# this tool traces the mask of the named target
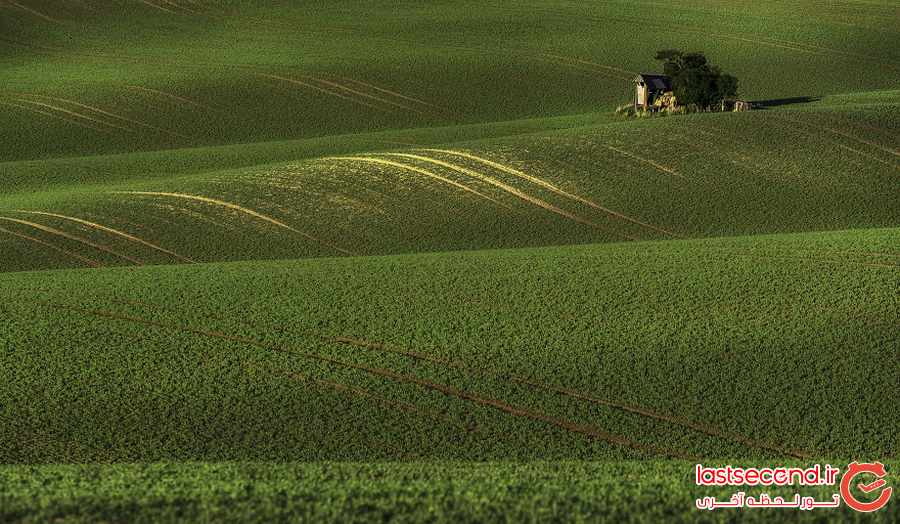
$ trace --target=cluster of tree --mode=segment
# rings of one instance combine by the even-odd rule
[[[736,77],[721,72],[718,66],[711,65],[703,54],[699,52],[685,52],[675,49],[659,50],[656,56],[657,60],[663,61],[664,74],[671,78],[674,94],[679,104],[688,106],[692,104],[700,108],[710,108],[726,99],[735,97],[737,93],[738,81]]]

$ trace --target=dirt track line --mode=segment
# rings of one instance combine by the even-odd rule
[[[74,125],[102,133],[109,134],[111,131],[107,129],[103,129],[80,121],[64,117],[60,115],[44,111],[36,108],[8,102],[0,101],[0,104],[16,108],[46,116],[58,120]]]
[[[188,258],[132,235],[125,232],[79,218],[53,213],[37,211],[13,210],[17,212],[54,217],[74,222],[115,235],[140,244],[155,250],[169,255],[184,262],[191,263],[195,263],[193,259]]]
[[[298,372],[286,372],[287,376],[292,379],[314,384],[362,398],[369,398],[392,409],[434,420],[443,423],[448,423],[460,427],[468,432],[478,431],[474,426],[462,425],[442,414],[431,410],[423,409],[411,403],[393,400],[378,394],[370,390],[337,382],[305,375]]]
[[[199,12],[177,3],[169,0],[158,0],[166,4],[172,6],[175,8],[183,10],[191,14],[199,14]]]
[[[304,87],[357,104],[380,111],[391,111],[388,109],[373,105],[357,99],[357,98],[350,97],[303,81],[281,76],[264,73],[255,73],[259,76],[267,78],[279,80]]]
[[[786,122],[797,124],[819,130],[824,130],[860,143],[865,144],[883,151],[895,156],[900,156],[900,152],[894,149],[886,147],[880,144],[856,136],[851,134],[828,127],[816,125],[812,123],[808,123],[801,120],[797,120],[783,116],[775,116],[776,119]]]
[[[393,106],[417,113],[425,116],[427,113],[423,111],[398,102],[396,102],[360,91],[353,89],[331,81],[305,75],[303,77],[340,90]]]
[[[854,53],[807,43],[794,42],[789,40],[772,38],[770,36],[767,40],[813,49],[829,54],[840,54],[849,57],[871,61],[880,65],[896,69],[899,65],[895,62],[887,62],[872,56],[859,53]]]
[[[601,144],[606,148],[625,156],[646,164],[650,165],[656,169],[684,180],[688,180],[685,176],[672,169],[658,163],[654,161],[637,155],[609,145]]]
[[[201,196],[178,193],[162,192],[136,191],[113,191],[112,194],[127,194],[149,196],[155,196],[177,198],[191,200],[220,206],[240,212],[293,232],[313,241],[346,255],[354,255],[356,254],[335,246],[309,234],[292,227],[271,217],[233,203]]]
[[[673,416],[655,412],[645,407],[597,397],[590,394],[537,381],[517,374],[489,369],[473,367],[461,362],[445,359],[428,354],[354,337],[326,335],[312,330],[300,330],[303,335],[317,339],[325,343],[336,343],[375,351],[387,354],[393,354],[443,367],[503,380],[509,380],[527,386],[548,391],[575,399],[608,407],[629,413],[673,424],[714,437],[733,441],[752,448],[779,453],[797,458],[809,458],[810,454],[797,450],[788,450],[735,433],[725,431],[714,427]],[[136,300],[127,300],[111,298],[111,302],[177,313],[177,309]],[[239,323],[254,330],[269,329],[244,319],[238,319]],[[207,319],[232,320],[218,315],[203,314]]]
[[[42,240],[31,236],[0,228],[0,232],[1,232],[33,242],[73,258],[78,260],[88,265],[88,266],[98,268],[103,266],[99,262],[64,249]]]
[[[678,418],[654,412],[641,407],[613,401],[596,397],[574,390],[533,381],[524,377],[513,375],[512,380],[518,383],[545,390],[554,392],[558,394],[617,409],[626,412],[670,423],[714,437],[736,442],[748,447],[768,451],[801,459],[808,459],[812,456],[800,451],[784,449],[737,434],[723,431],[709,426]]]
[[[389,95],[436,109],[444,109],[440,107],[420,99],[405,95],[401,93],[380,87],[376,85],[351,78],[342,77],[342,80],[375,90],[383,93]]]
[[[37,11],[33,9],[22,5],[15,1],[11,0],[6,0],[7,3],[42,19],[54,23],[61,24],[62,22],[49,16]]]
[[[423,353],[391,347],[381,343],[368,341],[346,336],[330,337],[318,336],[322,340],[335,342],[377,351],[400,355],[454,369],[486,375],[506,380],[580,400],[616,409],[633,414],[673,424],[711,436],[739,443],[748,447],[777,453],[799,458],[810,458],[808,454],[794,450],[787,450],[737,434],[728,432],[706,425],[668,415],[658,413],[643,407],[601,398],[586,393],[541,382],[513,373],[503,373],[492,370],[471,367],[463,363],[439,358]]]
[[[175,95],[162,91],[135,85],[126,85],[125,87],[129,89],[146,92],[149,93],[179,101],[187,104],[206,109],[210,109],[209,107],[190,99]]]
[[[591,76],[599,74],[603,75],[608,78],[619,80],[623,80],[623,77],[615,73],[590,67],[585,65],[563,61],[546,56],[538,55],[525,55],[525,58],[542,61],[556,66],[560,66],[579,73],[583,73]]]
[[[581,425],[571,421],[554,417],[546,414],[510,404],[497,399],[479,396],[467,391],[459,389],[449,385],[437,383],[411,376],[398,373],[387,369],[370,367],[351,363],[345,365],[400,382],[410,383],[454,397],[492,408],[519,417],[538,421],[555,426],[573,433],[577,433],[612,444],[647,453],[685,459],[696,459],[697,457],[680,452],[642,444],[618,435],[612,434],[592,426]]]
[[[398,162],[371,157],[336,157],[327,157],[322,160],[356,161],[372,163],[395,167],[414,172],[445,183],[511,210],[511,207],[493,198],[465,185],[425,169],[419,167]]]
[[[140,2],[144,4],[163,11],[173,14],[180,14],[180,13],[162,6],[158,5],[147,0],[139,0]]]
[[[385,155],[407,158],[437,165],[463,174],[490,184],[524,201],[578,223],[589,226],[607,233],[631,240],[638,240],[637,238],[623,233],[610,230],[590,221],[562,209],[539,198],[530,195],[494,178],[461,166],[426,156],[403,153],[385,153]]]
[[[765,40],[742,37],[726,34],[721,34],[709,33],[709,36],[724,38],[739,41],[757,44],[764,45],[812,54],[820,55],[823,53],[803,48]]]
[[[843,144],[837,144],[841,148],[847,150],[871,160],[875,161],[896,169],[900,170],[900,165],[899,165],[886,161],[868,153],[850,147]]]
[[[17,101],[43,107],[76,117],[94,122],[113,128],[130,132],[134,132],[133,129],[121,126],[102,120],[98,119],[57,106],[37,101],[19,98]]]
[[[176,132],[171,131],[136,120],[112,113],[97,107],[85,104],[69,99],[43,95],[29,94],[29,96],[53,100],[60,102],[67,103],[86,109],[90,111],[108,116],[121,121],[135,124],[142,127],[180,138],[191,139],[187,136]]]
[[[860,138],[854,135],[828,127],[823,127],[819,128],[830,132],[870,146],[896,156],[900,156],[900,152],[894,149],[883,146],[875,142]]]
[[[529,181],[567,198],[581,203],[610,215],[626,221],[655,231],[676,238],[680,238],[680,236],[670,231],[638,220],[600,205],[584,197],[566,192],[553,184],[542,179],[500,163],[462,151],[441,149],[426,149],[422,149],[422,151],[438,152],[461,157],[476,161],[492,167],[506,173]]]
[[[629,80],[638,74],[637,72],[630,71],[619,68],[581,59],[548,53],[543,53],[539,55],[561,61],[572,63],[572,62],[589,66],[609,71],[610,72],[616,74],[616,77],[625,80]]]
[[[240,343],[266,350],[311,359],[344,368],[353,369],[398,382],[412,384],[480,405],[490,407],[512,415],[537,421],[612,444],[651,454],[694,460],[698,457],[671,450],[641,444],[621,436],[609,433],[592,426],[581,425],[574,422],[506,403],[500,400],[481,396],[448,385],[433,382],[410,375],[398,373],[392,370],[343,361],[317,354],[287,349],[282,347],[265,344],[256,340],[214,331],[203,330],[185,326],[171,325],[146,319],[104,311],[90,310],[39,300],[38,302],[53,308],[71,311],[98,317],[156,327],[161,329],[181,331],[186,333]]]
[[[93,248],[110,254],[122,259],[127,260],[137,265],[143,265],[143,262],[138,259],[117,252],[105,246],[97,244],[85,238],[70,234],[48,226],[28,221],[12,218],[0,216],[0,220],[3,220],[24,225],[58,236],[87,245]]]

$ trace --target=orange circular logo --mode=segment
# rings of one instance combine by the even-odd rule
[[[884,479],[886,472],[884,465],[879,462],[862,464],[854,462],[849,465],[841,480],[840,491],[845,504],[856,511],[865,512],[877,511],[886,505],[892,494],[893,487],[883,488],[888,483]],[[850,490],[854,479],[857,475],[866,473],[874,475],[877,479],[867,484],[859,483],[857,486],[860,491],[867,494],[882,489],[880,495],[874,500],[870,502],[861,502],[854,497]]]

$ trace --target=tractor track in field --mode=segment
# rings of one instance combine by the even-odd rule
[[[402,153],[383,153],[383,155],[401,157],[437,165],[481,181],[493,186],[528,203],[573,221],[593,228],[608,234],[631,240],[640,240],[635,237],[618,231],[614,231],[558,207],[537,197],[528,194],[495,178],[456,164],[446,162],[442,160],[421,155]]]
[[[838,136],[840,136],[859,143],[864,144],[895,156],[900,156],[900,151],[890,148],[878,143],[858,137],[852,134],[822,125],[808,122],[783,116],[774,116],[773,114],[772,118],[797,126],[801,126],[821,131],[826,131]],[[875,159],[883,163],[887,163],[885,161],[857,150],[850,149],[858,153],[864,154],[870,158]],[[900,169],[899,165],[892,163],[888,163],[894,167]]]
[[[350,94],[369,99],[399,108],[417,113],[423,115],[427,114],[426,112],[401,103],[377,96],[355,89],[343,85],[332,81],[306,75],[298,75],[302,78],[317,82],[322,85],[328,86]]]
[[[645,407],[596,396],[586,392],[542,382],[515,373],[471,366],[462,362],[445,359],[424,353],[349,336],[338,336],[326,335],[310,330],[300,330],[302,334],[326,343],[336,343],[405,357],[417,361],[425,362],[445,368],[488,377],[494,380],[509,381],[528,387],[549,392],[576,400],[606,407],[639,416],[678,426],[716,438],[740,444],[746,447],[801,459],[809,458],[811,454],[798,450],[789,450],[735,433],[675,416],[659,413]],[[136,300],[127,300],[111,298],[111,302],[159,310],[172,313],[178,313],[176,309]],[[239,323],[253,330],[269,329],[244,319],[238,319]],[[212,320],[234,320],[215,315],[204,314],[203,317]],[[281,326],[272,326],[282,332]]]
[[[27,99],[18,98],[13,101],[23,105],[18,105],[16,107],[30,109],[40,114],[52,115],[64,120],[74,123],[102,132],[109,133],[113,130],[117,130],[129,132],[133,132],[132,129],[114,124],[54,105]],[[86,123],[93,122],[93,124]]]
[[[166,12],[172,14],[183,14],[173,10],[157,4],[148,0],[139,0],[141,3],[161,11]]]
[[[522,179],[549,190],[561,196],[588,206],[614,217],[650,230],[667,235],[674,238],[680,238],[680,236],[666,229],[646,223],[624,214],[615,211],[600,205],[593,201],[579,195],[570,193],[547,181],[501,163],[463,151],[431,148],[425,148],[420,150],[451,155],[476,161],[500,171]]]
[[[368,389],[357,386],[353,386],[330,380],[314,377],[294,371],[284,371],[285,375],[292,379],[334,390],[359,398],[371,399],[391,409],[429,419],[442,423],[447,423],[457,426],[467,432],[473,432],[480,431],[476,426],[461,424],[442,413],[431,410],[421,408],[411,403],[394,400],[378,394]]]
[[[130,262],[136,265],[143,265],[144,263],[138,259],[118,252],[106,246],[101,245],[79,236],[70,234],[60,230],[41,224],[14,218],[0,216],[0,220],[16,223],[34,228],[41,231],[70,240],[80,243]]]
[[[531,58],[544,59],[562,65],[573,67],[583,66],[582,70],[607,74],[608,76],[625,81],[629,81],[639,73],[620,68],[594,62],[588,60],[551,53],[541,53],[534,55],[530,55]]]
[[[352,83],[398,98],[446,112],[446,109],[420,99],[395,91],[379,86],[352,78],[342,77],[341,80]]]
[[[8,230],[4,228],[0,227],[0,232],[41,245],[54,251],[58,252],[87,264],[88,266],[98,268],[103,266],[100,262],[64,249],[43,240],[24,234]]]
[[[32,8],[23,5],[16,1],[12,0],[0,0],[0,6],[6,4],[30,14],[34,16],[49,22],[57,24],[62,24],[62,21],[61,21],[43,13]]]
[[[435,110],[445,113],[449,111],[417,98],[412,97],[362,81],[350,78],[342,78],[334,80],[317,77],[301,73],[293,73],[291,77],[265,72],[257,71],[255,75],[297,85],[368,107],[382,111],[396,112],[400,110],[426,116],[439,116]],[[381,93],[386,96],[381,96],[361,90],[363,88]],[[356,84],[359,89],[345,85],[347,83]],[[402,102],[398,100],[411,102],[419,107]]]
[[[125,85],[125,88],[134,91],[141,92],[181,102],[185,104],[204,109],[212,109],[212,108],[201,103],[190,99],[155,89],[134,85]]]
[[[255,347],[261,349],[311,359],[341,368],[357,370],[372,375],[381,377],[397,383],[411,384],[484,407],[488,407],[514,416],[544,423],[548,425],[610,444],[657,456],[664,456],[689,460],[699,460],[699,457],[677,451],[639,443],[622,436],[610,433],[593,426],[579,424],[570,420],[554,417],[545,413],[514,405],[495,398],[487,397],[448,385],[397,372],[393,370],[344,361],[314,353],[304,352],[264,343],[254,339],[186,326],[167,324],[148,319],[104,311],[85,309],[68,305],[38,300],[37,302],[54,309],[64,310],[90,316],[154,327],[160,329],[177,331],[210,338],[225,340]]]
[[[689,181],[687,177],[671,168],[670,168],[655,161],[607,144],[599,144],[603,147],[621,155],[642,163],[649,165],[659,171],[676,177],[682,180]]]
[[[380,111],[392,111],[392,110],[371,104],[353,97],[345,95],[323,87],[315,85],[311,83],[293,78],[265,73],[254,73],[258,76],[292,84],[307,88],[327,95],[332,96],[372,109]]]
[[[157,0],[174,8],[180,9],[187,12],[187,13],[196,15],[201,14],[200,12],[176,2],[169,0]]]
[[[890,162],[886,161],[875,156],[860,150],[847,146],[847,145],[838,143],[838,147],[870,160],[873,160],[895,169],[900,170],[900,165],[894,164]]]
[[[367,156],[336,156],[332,157],[326,157],[321,160],[349,161],[365,162],[394,167],[413,172],[439,181],[457,188],[510,210],[514,210],[511,207],[466,185],[445,177],[426,169],[416,166],[394,161]]]
[[[174,137],[184,139],[191,139],[191,137],[130,118],[122,116],[100,108],[69,99],[65,98],[29,93],[20,93],[17,95],[53,101],[76,106],[94,113],[112,118],[122,122],[133,124],[154,131]],[[134,129],[122,127],[116,124],[92,118],[94,120],[119,129],[124,129],[133,132],[137,131]],[[59,110],[69,112],[64,108],[58,108]],[[85,118],[90,118],[84,115],[81,115]]]
[[[171,256],[182,262],[191,263],[195,263],[195,261],[133,235],[116,229],[93,222],[78,218],[60,214],[40,211],[12,210],[18,213],[30,214],[53,217],[77,223],[112,235],[117,236],[142,245]]]
[[[552,392],[564,396],[594,404],[600,405],[636,415],[676,425],[714,437],[739,443],[747,447],[773,452],[799,458],[809,458],[808,454],[798,451],[787,450],[737,434],[723,431],[713,427],[672,416],[658,413],[646,408],[594,396],[585,392],[553,385],[531,379],[518,374],[482,368],[476,368],[460,362],[443,359],[419,352],[391,347],[381,343],[368,341],[351,337],[339,336],[331,339],[336,342],[358,347],[396,354],[450,368],[486,376],[499,380],[507,380],[536,389]],[[327,341],[328,337],[322,339]]]
[[[111,131],[85,123],[79,120],[67,118],[58,114],[53,113],[41,110],[33,107],[22,105],[0,100],[0,104],[19,109],[28,112],[39,114],[57,120],[105,134],[110,134]]]
[[[248,208],[229,202],[202,196],[179,193],[142,191],[113,191],[112,194],[126,194],[142,196],[150,196],[176,198],[190,200],[223,207],[234,210],[293,232],[303,237],[346,255],[356,255],[354,253],[329,243],[314,236],[299,230],[276,219],[260,213]]]
[[[92,122],[115,129],[122,131],[134,132],[134,129],[89,116],[69,109],[44,102],[26,99],[27,98],[18,98],[14,101],[32,105],[74,117]]]

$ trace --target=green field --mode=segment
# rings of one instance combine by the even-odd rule
[[[855,511],[700,512],[693,506],[696,497],[735,492],[693,486],[693,463],[773,465],[881,460],[896,487],[900,435],[900,8],[893,2],[734,1],[624,2],[281,2],[1,0],[0,22],[0,520],[25,521],[525,521],[770,520],[861,519]],[[635,73],[660,69],[652,56],[662,48],[699,50],[741,80],[740,94],[759,110],[630,119],[613,112],[630,98]],[[871,517],[886,522],[898,519],[896,500]],[[826,500],[832,487],[800,488]]]
[[[29,522],[93,520],[140,522],[179,521],[238,521],[243,522],[306,521],[369,522],[373,521],[424,522],[508,521],[515,522],[574,521],[610,522],[675,521],[698,520],[694,499],[711,494],[726,500],[729,489],[698,489],[692,485],[691,463],[683,461],[547,462],[474,464],[461,462],[372,464],[323,462],[311,464],[210,463],[29,466],[24,468],[0,467],[0,486],[16,486],[12,494],[0,493],[1,517]],[[782,510],[771,509],[742,512],[741,521],[772,522]],[[847,522],[870,522],[871,516],[845,509],[829,516]],[[899,506],[894,504],[881,514],[888,521],[897,519]],[[827,499],[831,492],[822,488],[806,489],[819,499]],[[798,522],[817,522],[816,512],[801,512]],[[701,513],[699,519],[725,521],[724,514]],[[896,485],[896,472],[888,479]],[[789,497],[790,491],[774,490]]]

